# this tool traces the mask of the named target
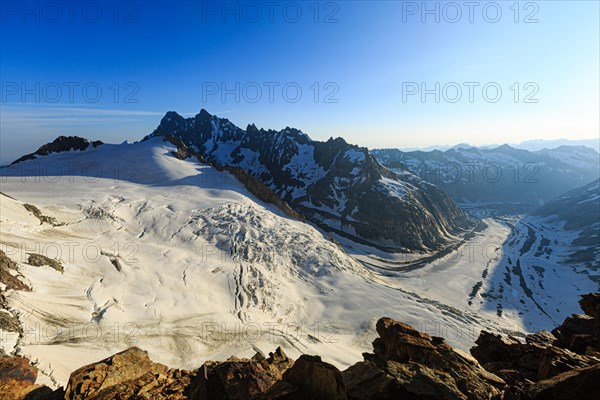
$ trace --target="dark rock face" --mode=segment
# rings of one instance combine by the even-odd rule
[[[332,365],[322,361],[319,356],[314,356],[302,355],[283,375],[283,387],[288,388],[294,387],[293,392],[305,398],[340,400],[347,400],[345,384],[342,374],[337,368]],[[273,393],[277,392],[279,388],[275,386]],[[265,397],[270,397],[267,392]]]
[[[586,315],[575,314],[566,318],[562,325],[553,330],[552,333],[557,337],[558,345],[580,354],[585,354],[588,347],[599,348],[598,335],[598,324],[597,319]]]
[[[23,161],[35,159],[38,156],[44,156],[49,154],[69,151],[73,150],[82,151],[87,149],[90,145],[95,148],[104,143],[100,141],[95,141],[91,142],[87,139],[76,136],[59,136],[57,139],[40,147],[36,152],[26,155],[14,161],[11,165],[19,163]]]
[[[540,381],[532,385],[528,392],[528,398],[534,400],[561,400],[566,399],[589,400],[593,400],[597,399],[600,392],[600,363],[596,365],[576,370],[563,373],[546,380]]]
[[[177,151],[173,153],[176,158],[183,160],[190,157],[195,157],[199,161],[210,165],[221,171],[226,170],[235,177],[248,189],[248,191],[262,201],[272,204],[289,216],[304,222],[305,220],[304,216],[295,211],[284,201],[281,198],[274,194],[272,190],[259,180],[249,175],[246,171],[239,167],[231,167],[218,165],[209,162],[199,153],[185,144],[182,140],[170,134],[164,135],[164,140],[169,142],[177,146]]]
[[[366,149],[348,144],[341,138],[320,142],[312,140],[305,134],[293,128],[276,131],[259,129],[250,124],[244,131],[226,119],[218,118],[203,110],[193,118],[186,119],[174,112],[167,113],[155,131],[145,138],[174,136],[187,146],[194,149],[208,162],[226,168],[236,168],[262,183],[295,211],[322,228],[382,248],[393,250],[419,250],[439,248],[448,242],[450,235],[460,233],[472,226],[472,222],[444,191],[406,171],[398,175],[381,166]]]
[[[56,391],[35,384],[38,373],[37,369],[29,364],[29,360],[20,356],[6,356],[2,355],[0,358],[0,400],[54,400],[62,399],[63,391],[60,389]]]
[[[43,214],[36,206],[29,204],[25,203],[23,205],[26,210],[30,212],[37,218],[40,220],[40,225],[44,223],[47,223],[53,226],[60,226],[60,225],[54,217],[51,217]]]
[[[595,293],[583,295],[579,303],[585,314],[574,314],[566,319],[561,325],[553,330],[552,333],[557,339],[557,345],[583,355],[593,355],[600,358],[600,294]]]
[[[515,339],[505,338],[500,335],[493,334],[483,331],[476,342],[477,346],[471,349],[472,355],[488,370],[497,374],[501,375],[503,371],[518,371],[518,380],[528,380],[535,381],[547,378],[572,369],[593,365],[596,361],[588,357],[579,355],[567,349],[560,348],[547,343],[543,344],[529,341],[525,344]]]
[[[579,302],[580,306],[586,315],[596,318],[598,320],[600,320],[600,294],[596,293],[591,293],[580,296],[583,298]]]
[[[32,253],[28,253],[28,264],[34,266],[48,266],[60,272],[64,272],[64,268],[62,264],[58,260],[50,258],[40,254]]]
[[[8,257],[4,251],[0,250],[0,283],[6,285],[6,289],[32,291],[18,276],[12,274],[17,271],[17,264]]]

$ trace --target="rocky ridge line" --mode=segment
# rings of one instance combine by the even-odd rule
[[[222,362],[208,361],[194,371],[172,369],[152,361],[146,352],[134,347],[103,360],[80,368],[72,373],[67,386],[54,391],[34,384],[37,370],[20,357],[0,356],[0,400],[27,399],[93,399],[97,400],[130,399],[302,400],[306,399],[345,400],[389,399],[432,400],[532,400],[595,399],[600,389],[600,293],[583,295],[580,304],[585,314],[574,314],[551,332],[543,331],[526,336],[525,344],[514,338],[483,332],[471,350],[472,356],[454,349],[441,338],[417,331],[412,326],[387,318],[380,319],[376,326],[379,337],[373,343],[373,353],[363,353],[363,360],[342,371],[317,356],[303,355],[294,361],[279,348],[266,358],[260,352],[250,359],[231,358]]]

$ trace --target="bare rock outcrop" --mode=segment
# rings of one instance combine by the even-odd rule
[[[418,399],[501,399],[505,383],[501,378],[485,370],[473,360],[457,352],[442,339],[418,331],[411,326],[388,318],[378,320],[377,329],[380,337],[373,342],[374,354],[364,354],[365,362],[356,364],[344,372],[350,399],[380,398],[385,399],[401,398]]]
[[[32,366],[26,358],[19,356],[12,356],[0,355],[0,400],[56,400],[64,398],[64,392],[61,388],[55,391],[47,387],[38,385],[35,383],[38,375],[38,371],[36,367]]]
[[[551,333],[543,331],[527,336],[524,341],[483,331],[471,352],[474,358],[452,348],[441,338],[417,331],[410,325],[387,318],[380,319],[375,326],[379,337],[373,341],[373,353],[363,353],[364,359],[343,371],[313,355],[302,355],[295,361],[289,358],[280,347],[266,358],[260,352],[250,359],[232,357],[225,361],[208,361],[194,371],[174,369],[152,361],[145,351],[134,347],[95,363],[80,368],[72,373],[65,391],[35,385],[37,371],[24,357],[0,355],[0,400],[46,400],[173,399],[210,400],[303,400],[310,399],[333,400],[390,400],[394,399],[421,400],[513,400],[596,399],[600,389],[600,353],[597,346],[598,294],[584,295],[580,305],[586,314],[569,317]],[[576,337],[585,337],[586,348],[581,347]]]
[[[209,361],[200,367],[190,385],[190,399],[197,400],[222,399],[233,400],[258,399],[277,382],[281,380],[284,373],[293,363],[280,347],[274,353],[270,353],[269,358],[264,358],[259,352],[251,359],[240,359],[232,356],[229,360],[222,362],[215,362]]]
[[[99,362],[79,368],[71,374],[65,393],[65,400],[91,399],[98,400],[127,399],[188,399],[186,392],[192,373],[184,370],[170,369],[164,365],[153,362],[145,351],[133,347]]]
[[[591,385],[600,379],[600,333],[598,315],[600,295],[596,294],[583,295],[580,304],[586,314],[573,314],[551,332],[543,331],[526,336],[525,344],[515,338],[503,336],[483,331],[470,352],[480,362],[483,367],[505,379],[509,385],[506,392],[511,394],[511,399],[549,399],[570,398],[585,399],[589,398]],[[596,399],[597,391],[592,397]]]

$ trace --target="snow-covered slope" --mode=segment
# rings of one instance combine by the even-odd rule
[[[489,271],[489,275],[474,285],[470,300],[474,303],[480,303],[484,309],[495,309],[500,316],[506,313],[519,314],[527,331],[532,331],[551,328],[562,321],[567,315],[578,312],[571,299],[588,292],[597,292],[600,288],[600,255],[589,241],[598,241],[596,224],[595,237],[578,230],[564,230],[564,223],[537,216],[525,216],[523,217],[506,217],[503,222],[510,228],[510,235],[499,247],[499,256],[494,269]],[[578,259],[572,255],[580,250],[587,254],[586,259]],[[576,243],[583,238],[589,243]]]
[[[565,262],[585,265],[590,270],[600,272],[600,180],[596,180],[588,184],[568,192],[562,195],[533,212],[534,215],[544,217],[546,224],[556,226],[558,230],[564,231],[568,234],[577,236],[570,244],[573,251]],[[600,284],[600,275],[597,280]]]
[[[250,356],[258,349],[266,353],[281,344],[293,357],[301,353],[322,354],[326,360],[342,367],[360,358],[361,352],[371,348],[374,322],[383,315],[420,325],[447,327],[436,334],[447,336],[452,344],[465,350],[471,346],[480,328],[496,330],[514,328],[515,320],[498,317],[495,312],[473,312],[461,303],[459,309],[440,301],[430,301],[365,268],[312,226],[290,218],[273,206],[257,200],[233,176],[192,159],[181,160],[173,155],[177,148],[158,137],[135,144],[103,145],[30,159],[2,170],[0,204],[0,243],[7,256],[17,264],[6,273],[16,276],[33,291],[2,288],[8,312],[20,321],[22,332],[1,331],[3,351],[19,353],[39,363],[43,381],[64,384],[70,371],[133,345],[149,351],[152,359],[176,367],[195,368],[205,359],[223,359],[231,355]],[[31,253],[59,260],[61,268],[55,269],[30,260]]]

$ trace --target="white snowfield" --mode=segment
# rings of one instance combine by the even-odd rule
[[[22,354],[37,364],[41,372],[38,381],[54,386],[65,385],[71,371],[134,345],[148,351],[152,359],[172,367],[196,369],[206,360],[222,360],[232,355],[251,357],[257,350],[267,353],[280,345],[294,359],[301,353],[318,354],[341,369],[362,359],[361,353],[372,349],[375,322],[383,315],[408,322],[435,335],[446,337],[451,345],[467,351],[482,329],[510,332],[519,331],[522,316],[466,303],[473,286],[481,279],[481,260],[443,258],[425,269],[402,275],[366,267],[312,226],[287,217],[275,207],[257,200],[232,176],[190,159],[183,161],[172,156],[175,147],[157,138],[139,143],[101,146],[84,151],[53,154],[3,169],[0,190],[0,247],[18,266],[19,275],[33,291],[4,291],[11,313],[19,318],[24,333],[1,332],[0,344],[6,353]],[[488,229],[469,243],[480,245],[491,237],[502,243],[509,229],[490,220]],[[65,269],[62,273],[48,266],[37,267],[27,264],[30,252],[59,260]],[[42,223],[23,203],[35,205],[44,215],[56,218],[57,224]],[[485,263],[493,277],[496,263]]]

